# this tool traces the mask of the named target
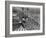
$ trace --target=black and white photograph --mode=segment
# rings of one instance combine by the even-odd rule
[[[15,31],[25,31],[28,30],[26,31],[31,30],[40,30],[40,8],[33,8],[21,7],[13,7],[12,10],[12,30]]]
[[[30,2],[32,3],[24,2],[14,2],[16,1],[10,2],[11,1],[7,2],[6,3],[6,13],[7,11],[6,19],[7,17],[6,22],[6,26],[7,24],[6,29],[6,36],[12,36],[13,35],[14,36],[18,36],[16,35],[20,36],[24,36],[25,35],[25,36],[28,35],[40,35],[44,34],[44,9],[43,11],[44,7],[44,4],[42,3],[34,3]],[[18,35],[19,33],[20,35]],[[10,35],[8,35],[8,34],[9,34]],[[23,35],[23,34],[24,34],[24,35]]]

